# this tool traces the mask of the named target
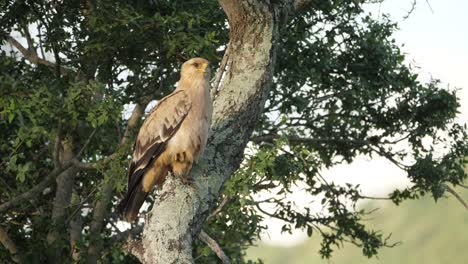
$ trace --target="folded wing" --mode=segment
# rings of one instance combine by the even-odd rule
[[[191,107],[191,103],[189,98],[183,90],[179,90],[162,99],[153,109],[144,122],[139,132],[135,142],[133,156],[128,175],[128,190],[125,198],[119,205],[118,210],[126,215],[136,216],[141,205],[146,197],[147,193],[142,191],[142,181],[147,170],[151,168],[152,164],[164,151],[168,141],[177,131],[187,115]]]

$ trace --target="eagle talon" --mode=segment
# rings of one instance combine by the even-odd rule
[[[195,184],[195,180],[190,176],[182,176],[181,179],[182,183],[193,187]]]

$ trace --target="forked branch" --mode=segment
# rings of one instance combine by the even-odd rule
[[[201,231],[199,235],[200,240],[201,240],[207,244],[213,251],[219,257],[223,264],[230,264],[230,261],[228,257],[216,241],[210,237],[207,233],[202,230]]]
[[[468,205],[460,195],[453,189],[447,185],[445,185],[446,190],[454,196],[465,208],[466,209],[468,210]]]
[[[41,64],[55,69],[57,66],[56,64],[47,60],[43,59],[38,56],[36,52],[29,50],[20,44],[17,40],[10,36],[9,35],[6,39],[9,43],[17,49],[24,57],[26,59],[32,63],[37,64]],[[73,73],[73,70],[70,69],[62,66],[60,66],[60,69],[62,73],[67,74]]]

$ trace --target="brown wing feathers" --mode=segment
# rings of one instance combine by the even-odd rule
[[[143,190],[142,182],[146,172],[151,168],[164,151],[168,140],[174,135],[190,110],[191,104],[187,96],[183,90],[180,90],[164,98],[155,106],[142,126],[135,142],[133,157],[130,167],[128,177],[128,190],[126,196],[118,206],[117,210],[125,215],[126,221],[133,221],[136,217],[140,208],[148,193]],[[163,174],[167,174],[166,170],[162,169],[157,172]],[[165,175],[153,175],[150,177],[165,177]]]
[[[194,58],[187,61],[182,65],[181,76],[176,90],[170,95],[162,99],[148,116],[140,130],[135,143],[132,162],[129,171],[128,190],[124,199],[119,205],[118,210],[124,213],[126,220],[130,222],[137,217],[139,209],[153,186],[162,184],[169,170],[176,176],[180,176],[182,180],[189,180],[190,171],[193,163],[199,156],[206,144],[210,125],[213,105],[210,96],[210,71],[207,60],[202,58]]]

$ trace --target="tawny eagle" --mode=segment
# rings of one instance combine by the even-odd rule
[[[118,206],[118,210],[122,213],[128,222],[135,220],[144,201],[153,186],[162,184],[169,172],[185,181],[190,180],[189,175],[194,161],[196,161],[206,145],[211,122],[212,108],[212,102],[210,96],[210,70],[208,66],[208,61],[202,58],[192,58],[183,64],[181,70],[181,76],[177,87],[174,92],[165,97],[158,102],[145,120],[136,138],[133,155],[128,175],[128,189],[125,197]]]

